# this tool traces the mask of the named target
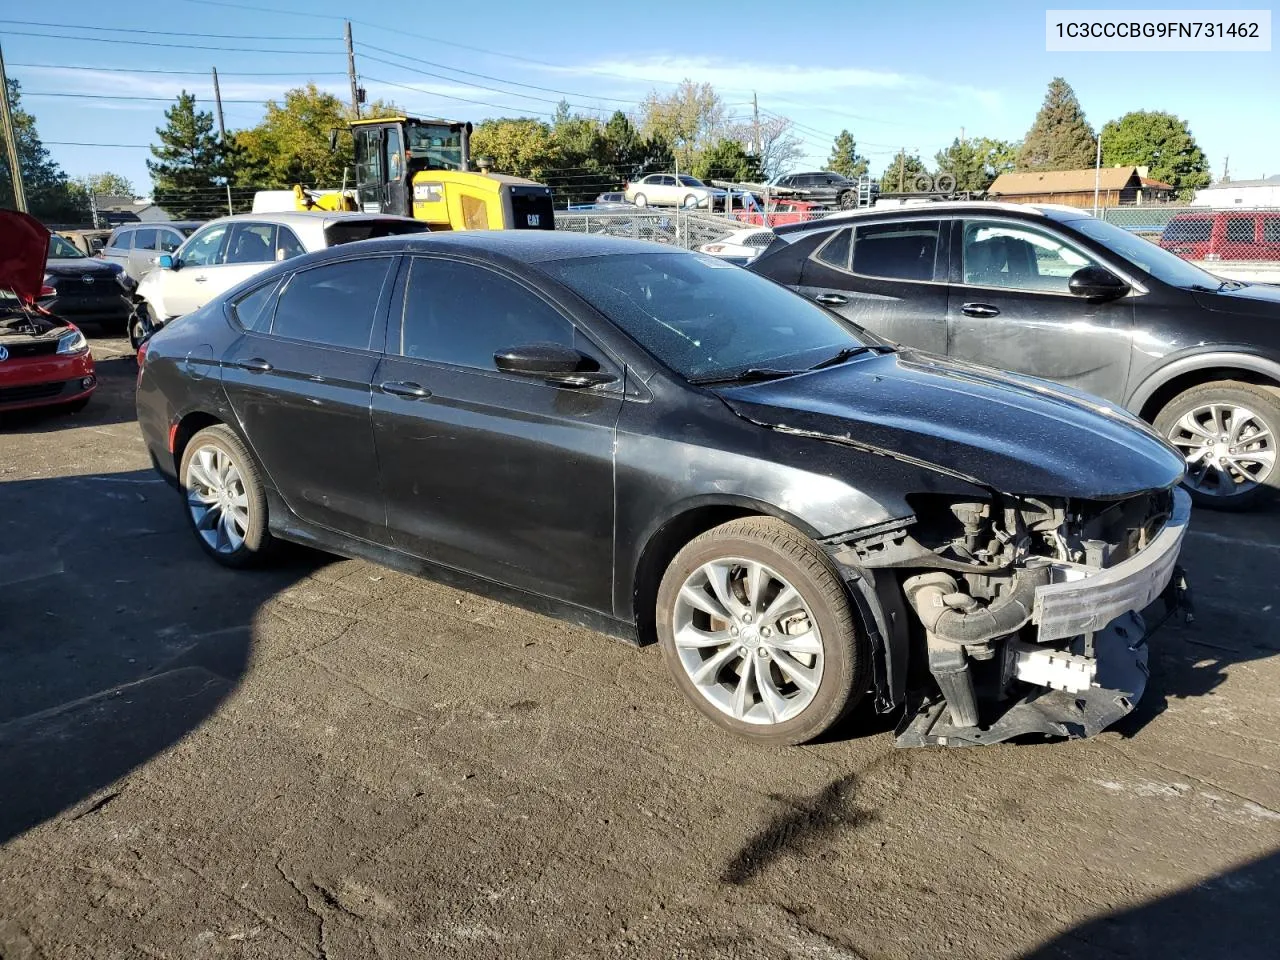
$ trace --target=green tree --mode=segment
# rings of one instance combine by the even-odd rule
[[[1062,77],[1056,77],[1050,82],[1043,104],[1022,143],[1017,162],[1017,169],[1029,171],[1052,171],[1091,168],[1095,165],[1097,140],[1072,89]]]
[[[75,178],[73,182],[79,189],[89,194],[129,197],[137,196],[133,184],[124,176],[111,172],[104,172]]]
[[[918,176],[927,172],[925,165],[917,154],[909,154],[903,148],[889,162],[879,179],[880,192],[893,193],[910,192],[916,189],[915,181]]]
[[[166,126],[157,129],[160,145],[150,147],[154,158],[146,161],[153,181],[155,200],[177,218],[204,218],[221,209],[223,202],[218,190],[232,179],[234,148],[220,141],[213,131],[214,123],[212,112],[196,110],[194,95],[183,91],[174,105],[165,111]]]
[[[956,177],[956,190],[976,192],[986,190],[998,175],[1013,169],[1016,146],[1005,141],[980,138],[962,140],[957,137],[948,148],[936,154],[934,160],[939,173],[949,173]]]
[[[20,99],[21,89],[18,81],[9,79],[8,92],[18,156],[28,208],[32,215],[50,224],[77,224],[89,221],[87,197],[70,183],[65,173],[51,157],[38,135],[35,118],[21,107]],[[5,155],[0,150],[0,207],[14,207],[14,195],[10,169]]]
[[[987,138],[981,138],[979,142],[986,157],[986,161],[994,177],[1007,172],[1012,172],[1016,167],[1018,155],[1021,149],[1021,142]]]
[[[1169,113],[1154,111],[1135,111],[1106,123],[1101,132],[1103,164],[1107,166],[1148,166],[1150,177],[1173,185],[1182,199],[1189,199],[1197,188],[1207,186],[1211,179],[1209,163],[1184,121]]]
[[[554,189],[559,197],[571,203],[591,199],[603,191],[619,185],[619,176],[610,160],[610,147],[604,127],[597,119],[570,114],[567,103],[561,102],[552,125],[552,148],[554,152],[554,169],[548,172],[545,182]]]
[[[853,136],[847,129],[843,129],[836,138],[827,165],[828,170],[855,180],[869,172],[869,165],[866,158],[857,153],[857,145]]]
[[[537,119],[527,117],[487,119],[475,127],[470,139],[472,155],[476,158],[485,157],[492,162],[494,171],[541,181],[546,171],[554,166],[555,154],[551,126]]]
[[[694,163],[692,169],[693,175],[705,181],[715,179],[750,183],[759,182],[763,177],[759,158],[747,152],[740,142],[734,139],[725,138],[703,151]]]
[[[690,170],[697,154],[720,139],[725,128],[723,101],[709,83],[697,84],[686,78],[673,93],[664,95],[652,90],[641,105],[640,128],[646,137],[659,138],[669,144],[682,170]]]

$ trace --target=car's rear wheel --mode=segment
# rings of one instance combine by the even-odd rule
[[[678,687],[703,714],[722,727],[755,742],[777,745],[803,743],[824,733],[861,698],[866,651],[845,586],[822,549],[790,525],[772,518],[754,517],[728,522],[694,539],[679,552],[666,571],[657,595],[656,623],[663,654]]]
[[[258,561],[268,553],[273,542],[268,526],[268,509],[259,469],[252,455],[232,430],[219,423],[194,434],[183,453],[179,473],[185,495],[188,519],[200,545],[217,562],[230,567],[245,567]]]
[[[1198,505],[1222,510],[1248,510],[1280,486],[1280,472],[1276,465],[1280,424],[1280,395],[1265,387],[1237,381],[1221,381],[1198,385],[1178,395],[1161,410],[1154,420],[1155,429],[1183,454],[1188,462],[1185,485]]]
[[[838,199],[838,206],[842,209],[846,210],[850,209],[854,209],[857,205],[858,200],[857,195],[854,191],[850,190],[840,193]]]
[[[694,194],[690,194],[685,196],[682,202],[682,207],[689,208],[695,207],[698,205],[699,201],[698,197]]]
[[[638,193],[634,195],[633,204],[638,207],[645,207],[647,204],[647,197],[642,193]]]

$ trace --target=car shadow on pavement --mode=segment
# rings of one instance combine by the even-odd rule
[[[136,380],[138,370],[135,358],[131,355],[109,357],[96,361],[94,370],[100,384],[83,411],[70,412],[65,405],[42,407],[0,413],[0,434],[35,433],[50,432],[88,425],[105,425],[132,421],[136,419],[131,381]]]
[[[247,575],[218,567],[204,555],[187,527],[178,494],[149,470],[0,483],[0,843],[58,815],[75,818],[112,800],[103,789],[196,729],[235,687],[250,662],[254,614],[273,595],[329,561],[312,552],[288,552],[276,568]]]
[[[1174,960],[1272,960],[1277,951],[1274,922],[1275,892],[1280,889],[1280,852],[1274,852],[1158,900],[1091,920],[1070,930],[1041,947],[1023,955],[1023,960],[1094,960],[1099,957]]]

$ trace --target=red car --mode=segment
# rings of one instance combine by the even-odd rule
[[[817,218],[829,212],[828,208],[817,202],[797,200],[781,200],[770,203],[770,211],[767,216],[769,228],[786,224],[802,222]],[[765,214],[757,207],[753,210],[734,210],[733,217],[744,224],[760,226],[765,224]]]
[[[1245,210],[1215,211],[1207,210],[1202,213],[1178,214],[1170,220],[1161,234],[1159,245],[1185,259],[1197,261],[1217,261],[1280,260],[1280,214],[1273,211],[1253,211]]]
[[[0,412],[29,407],[63,405],[74,411],[85,406],[97,385],[94,364],[86,338],[75,325],[38,307],[36,299],[49,294],[43,288],[44,267],[49,247],[49,231],[32,217],[13,211],[0,211]]]

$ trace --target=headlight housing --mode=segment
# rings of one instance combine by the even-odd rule
[[[81,353],[88,349],[88,343],[82,332],[78,329],[73,329],[59,339],[56,351],[57,355],[73,355]]]

